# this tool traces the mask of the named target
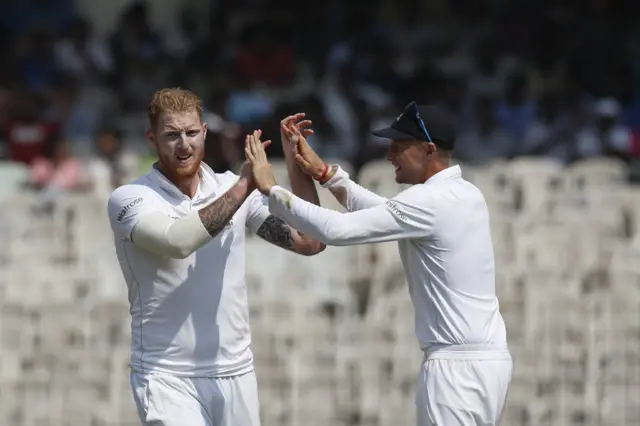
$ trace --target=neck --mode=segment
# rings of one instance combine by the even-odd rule
[[[439,161],[434,161],[432,162],[427,166],[426,173],[424,181],[426,182],[428,180],[433,176],[438,173],[450,167],[450,162],[441,160]]]
[[[191,198],[195,197],[200,179],[200,177],[197,173],[194,177],[180,179],[178,182],[174,182],[181,192]]]
[[[191,176],[177,176],[174,174],[167,173],[161,164],[158,168],[168,180],[172,182],[179,190],[190,198],[195,197],[200,180],[200,173],[198,172]]]

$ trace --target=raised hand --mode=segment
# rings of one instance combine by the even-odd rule
[[[246,180],[249,185],[249,190],[252,191],[256,189],[255,183],[253,177],[252,164],[247,160],[245,160],[242,166],[240,173],[240,178]],[[262,130],[255,130],[252,135],[247,135],[245,139],[245,146],[250,137],[255,137],[259,140],[262,135]],[[272,143],[271,139],[261,143],[264,150]]]
[[[251,167],[253,182],[258,190],[265,195],[268,195],[272,187],[277,184],[269,163],[268,162],[264,146],[256,132],[246,137],[245,144],[245,155]]]
[[[290,127],[291,137],[291,148],[293,157],[295,161],[302,169],[305,173],[316,179],[318,179],[324,175],[326,166],[325,163],[319,155],[311,148],[303,134],[297,127]]]
[[[304,120],[306,113],[297,113],[283,119],[280,124],[280,128],[281,140],[285,148],[285,152],[287,151],[287,147],[291,142],[293,128],[297,129],[305,137],[315,134],[313,130],[308,127],[312,124],[311,120]]]

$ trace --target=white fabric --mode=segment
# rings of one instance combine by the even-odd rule
[[[132,371],[130,378],[131,386],[141,422],[145,426],[260,426],[258,391],[255,373],[251,372],[239,376],[224,378],[187,378],[164,374],[150,374],[146,375]]]
[[[200,219],[198,211],[194,211],[176,220],[172,219],[162,212],[151,213],[142,218],[133,229],[131,233],[131,240],[136,245],[160,256],[176,259],[184,259],[193,253],[212,239],[210,235]]]
[[[495,269],[488,210],[483,196],[477,188],[462,178],[459,166],[453,166],[435,175],[423,184],[415,185],[383,204],[354,212],[343,214],[316,206],[277,186],[272,189],[268,200],[271,213],[287,222],[295,229],[329,245],[351,245],[398,240],[400,255],[409,285],[409,290],[415,309],[415,330],[422,349],[434,344],[456,345],[465,344],[483,344],[506,345],[506,332],[495,291]]]
[[[473,350],[442,350],[429,355],[423,363],[418,378],[416,398],[417,418],[417,426],[498,426],[506,400],[508,388],[512,376],[513,364],[508,350],[492,351],[487,348],[477,348]]]
[[[351,212],[383,204],[389,200],[376,194],[366,189],[349,179],[349,174],[340,167],[333,165],[339,168],[332,178],[323,184],[322,187],[329,189],[341,205]]]
[[[253,357],[250,348],[251,340],[245,278],[245,225],[254,233],[269,215],[265,198],[256,192],[250,195],[222,232],[208,243],[184,259],[174,259],[157,255],[132,244],[131,233],[138,222],[146,216],[161,213],[176,221],[212,203],[238,181],[238,177],[232,173],[216,174],[203,164],[201,183],[193,200],[182,193],[156,169],[129,185],[122,186],[113,193],[110,199],[108,212],[115,239],[116,252],[129,290],[130,311],[132,316],[132,369],[143,372],[156,371],[179,375],[204,377],[237,375],[251,370]]]

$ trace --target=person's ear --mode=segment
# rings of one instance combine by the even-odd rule
[[[437,147],[431,142],[426,142],[426,146],[425,151],[427,156],[431,156],[435,154],[437,151]]]
[[[150,129],[147,129],[145,133],[146,138],[149,143],[155,148],[157,148],[157,143],[154,132]]]

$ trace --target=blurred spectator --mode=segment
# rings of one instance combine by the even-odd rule
[[[47,119],[62,123],[61,130],[61,137],[69,141],[72,145],[74,153],[86,155],[93,149],[90,142],[93,138],[97,126],[101,119],[101,110],[97,101],[90,98],[88,89],[80,85],[78,80],[70,76],[63,76],[59,79],[52,97],[52,102],[46,114]]]
[[[504,74],[500,68],[499,59],[499,53],[497,50],[497,44],[492,40],[482,40],[478,45],[475,51],[475,69],[470,78],[469,84],[469,88],[472,93],[483,93],[497,97],[502,95],[504,83]]]
[[[528,96],[528,87],[526,75],[519,70],[509,76],[506,82],[504,95],[504,99],[499,102],[497,109],[497,117],[500,127],[506,131],[509,135],[517,140],[522,140],[528,127],[533,121],[535,117],[535,106]]]
[[[269,85],[280,85],[291,82],[295,72],[294,51],[277,33],[276,28],[281,31],[282,27],[278,28],[270,22],[251,25],[246,31],[242,43],[236,55],[235,71],[243,78],[251,82],[259,82]]]
[[[227,119],[227,105],[228,93],[223,90],[217,90],[209,98],[210,102],[206,103],[206,109],[204,113],[204,118],[208,129],[205,154],[206,158],[205,161],[213,170],[222,172],[232,169],[238,164],[244,161],[243,149],[244,143],[242,129],[240,125]]]
[[[43,191],[43,199],[48,202],[54,201],[59,196],[69,191],[79,189],[81,185],[82,169],[82,165],[79,159],[73,158],[70,154],[70,145],[65,139],[60,139],[50,145],[44,155],[36,158],[32,163],[31,170],[30,184],[34,187]]]
[[[586,125],[577,135],[578,152],[580,157],[600,156],[600,155],[617,157],[628,161],[631,147],[631,133],[627,127],[619,123],[619,119],[621,112],[621,106],[615,99],[609,98],[599,100],[595,103],[594,108],[595,121],[591,124]]]
[[[157,3],[137,0],[125,4],[107,41],[91,30],[98,27],[78,15],[71,0],[11,0],[0,5],[0,51],[6,59],[0,67],[0,126],[5,157],[27,163],[41,155],[51,141],[59,137],[71,143],[74,154],[103,160],[102,167],[114,161],[103,149],[96,150],[95,133],[101,122],[117,123],[130,150],[139,154],[140,171],[146,172],[155,159],[144,140],[145,111],[152,93],[162,87],[180,85],[205,96],[205,119],[209,127],[207,159],[217,171],[242,162],[242,133],[261,127],[269,139],[279,140],[279,121],[292,112],[305,111],[314,122],[316,133],[309,141],[325,156],[349,160],[356,170],[366,162],[383,156],[387,145],[369,135],[370,130],[395,118],[389,113],[411,101],[445,105],[457,114],[460,133],[457,156],[476,163],[516,155],[546,155],[566,163],[595,155],[640,156],[640,37],[631,15],[623,19],[612,2],[552,3],[475,2],[468,0],[399,3],[395,2],[331,1],[302,10],[293,1],[223,1],[212,4],[210,26],[188,6],[182,7],[172,23],[153,21],[164,14],[150,13]],[[279,142],[269,148],[269,156],[283,156]]]
[[[24,83],[29,90],[41,93],[53,87],[58,70],[54,56],[54,36],[51,30],[45,27],[39,27],[26,34],[24,41],[24,48],[18,53],[19,69]]]
[[[335,76],[328,75],[320,91],[320,96],[327,114],[327,119],[334,130],[336,138],[336,143],[342,147],[342,153],[341,157],[352,162],[359,149],[360,141],[358,116],[359,116],[357,109],[359,105],[358,81],[356,78],[356,71],[352,64],[344,63],[337,70]]]
[[[74,0],[6,0],[2,2],[3,9],[0,15],[0,21],[4,27],[9,29],[12,33],[17,34],[27,29],[40,25],[45,25],[54,29],[59,29],[71,22],[75,14],[75,4]]]
[[[454,153],[456,158],[462,161],[473,163],[483,163],[498,159],[505,159],[513,157],[517,151],[512,137],[499,127],[495,115],[495,101],[491,95],[480,95],[475,98],[474,113],[474,120],[473,125],[461,134],[458,138]]]
[[[343,154],[343,148],[338,142],[334,127],[329,121],[323,104],[320,98],[315,95],[311,95],[304,98],[301,103],[301,110],[307,114],[307,119],[312,120],[314,133],[308,139],[309,143],[322,157],[329,158],[340,158]]]
[[[561,141],[560,127],[562,124],[560,121],[559,112],[560,100],[558,94],[554,92],[546,92],[541,95],[538,106],[537,116],[533,123],[526,130],[522,145],[522,147],[519,152],[526,155],[540,155],[552,157],[564,163],[568,162],[571,157],[567,141]]]
[[[239,75],[235,76],[234,85],[228,98],[226,109],[229,120],[236,122],[240,124],[249,126],[253,123],[258,123],[271,115],[274,101],[265,91],[261,91],[252,86],[251,82],[248,78]]]
[[[197,42],[197,29],[198,31],[197,21],[192,11],[185,9],[178,15],[174,26],[167,30],[162,38],[163,42],[163,50],[171,57],[175,59],[182,60],[187,59],[192,53]]]
[[[206,140],[205,163],[211,167],[216,173],[223,173],[229,170],[237,171],[237,167],[244,161],[244,157],[241,152],[238,142],[241,135],[239,131],[234,131],[230,128],[224,128],[219,131],[208,131]],[[275,139],[273,146],[280,146],[279,139]],[[270,152],[270,158],[273,157]]]
[[[280,121],[285,117],[298,112],[304,112],[308,114],[308,118],[313,120],[313,118],[308,111],[303,111],[301,103],[282,101],[275,108],[273,115],[269,117],[262,123],[263,127],[262,126],[264,137],[262,138],[266,140],[270,139],[274,142],[268,149],[268,154],[270,158],[284,158],[284,153],[280,138]]]
[[[130,183],[138,177],[139,173],[139,168],[138,157],[132,152],[123,146],[120,131],[114,128],[106,128],[98,133],[96,155],[88,161],[85,175],[87,182],[91,187],[94,193],[107,198],[111,192],[116,188],[124,184]]]
[[[112,51],[115,57],[117,67],[121,70],[126,69],[127,61],[141,59],[150,60],[159,58],[162,52],[161,47],[162,47],[160,38],[153,29],[149,21],[149,16],[147,3],[142,1],[135,1],[126,9],[122,13],[119,27],[116,30],[111,39],[111,45]]]
[[[460,124],[465,120],[465,102],[467,98],[466,96],[467,90],[467,81],[465,76],[460,74],[454,74],[452,75],[448,75],[444,80],[444,87],[442,99],[444,106],[450,110],[458,120]]]
[[[93,82],[99,83],[105,81],[113,70],[113,61],[111,53],[104,41],[94,36],[90,23],[82,18],[76,18],[66,37],[56,43],[55,48],[55,55],[57,66],[60,70],[82,81]]]
[[[60,124],[56,122],[48,122],[42,119],[42,102],[34,93],[28,93],[14,92],[13,99],[14,110],[4,125],[3,132],[6,148],[5,152],[9,160],[30,164],[37,157],[43,157],[52,143],[59,138],[60,130]]]
[[[119,93],[121,105],[125,112],[139,112],[145,110],[154,92],[163,86],[167,74],[165,69],[158,66],[158,64],[151,60],[135,59],[132,58],[129,62],[125,72],[120,77]]]

